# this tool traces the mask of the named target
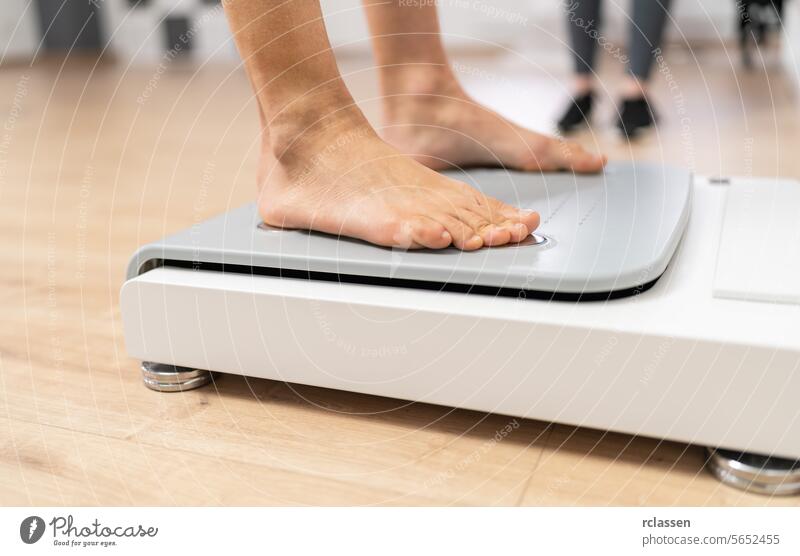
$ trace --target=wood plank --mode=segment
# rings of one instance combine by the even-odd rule
[[[800,497],[772,497],[750,494],[724,485],[715,479],[704,467],[704,452],[701,447],[554,424],[553,431],[549,437],[539,465],[533,474],[522,504],[533,505],[697,506],[780,506],[800,504]]]
[[[262,465],[246,464],[217,457],[210,457],[180,450],[125,441],[53,427],[0,418],[0,504],[53,506],[68,505],[146,506],[157,505],[318,505],[341,503],[346,500],[355,505],[380,504],[429,504],[431,500],[394,491],[383,491],[340,482],[328,477],[320,478],[308,473],[285,471]]]

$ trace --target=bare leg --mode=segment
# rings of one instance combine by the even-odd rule
[[[348,236],[387,246],[442,248],[452,244],[461,249],[475,249],[485,245],[498,245],[523,239],[540,223],[538,214],[517,209],[485,196],[463,183],[445,177],[408,158],[381,140],[368,124],[343,83],[330,47],[318,0],[239,0],[225,3],[226,12],[249,77],[256,92],[261,113],[262,143],[259,171],[259,210],[264,221],[273,226],[310,229]]]
[[[630,73],[624,77],[621,92],[624,99],[638,99],[647,97],[648,89],[648,80],[642,80]]]
[[[385,138],[399,149],[431,168],[479,165],[503,166],[523,170],[546,170],[569,169],[581,172],[598,172],[606,162],[604,157],[588,153],[575,143],[565,143],[520,127],[472,100],[460,86],[450,67],[441,41],[436,6],[433,2],[414,3],[403,0],[363,0],[372,34],[376,60],[380,70],[381,87],[385,100]]]
[[[573,94],[576,98],[590,93],[594,90],[595,82],[592,74],[580,73],[576,73],[573,77]]]

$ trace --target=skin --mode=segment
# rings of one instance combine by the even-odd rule
[[[623,98],[631,99],[646,98],[648,91],[648,83],[632,75],[626,75],[623,79],[621,93]],[[592,74],[579,74],[574,75],[573,84],[574,94],[576,97],[585,95],[592,91],[596,88],[596,83]]]
[[[560,141],[521,128],[468,98],[451,71],[441,41],[435,4],[414,4],[397,0],[365,2],[383,94],[385,123],[383,138],[372,129],[342,81],[327,36],[318,0],[228,0],[224,5],[243,62],[258,99],[261,124],[261,148],[258,174],[260,215],[268,225],[280,227],[308,229],[362,239],[383,246],[440,249],[451,245],[466,251],[523,240],[540,224],[537,212],[524,211],[484,195],[465,184],[434,171],[451,166],[492,165],[530,171],[567,169],[578,172],[598,172],[607,159],[587,152],[575,144]]]

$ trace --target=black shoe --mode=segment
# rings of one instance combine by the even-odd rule
[[[578,97],[574,97],[566,111],[557,124],[559,130],[564,133],[568,133],[581,125],[588,124],[589,117],[591,112],[593,101],[593,94],[591,92]]]
[[[642,98],[623,100],[619,113],[619,118],[616,126],[629,138],[633,138],[642,130],[651,127],[656,123],[657,119],[654,111],[646,99]]]

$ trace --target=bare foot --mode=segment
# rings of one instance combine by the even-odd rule
[[[406,84],[402,93],[386,95],[384,138],[402,152],[431,168],[440,169],[451,167],[489,166],[528,171],[570,170],[582,173],[589,173],[601,171],[607,161],[606,157],[587,152],[578,144],[533,132],[513,123],[471,99],[451,76],[441,79],[409,76],[396,82]]]
[[[378,245],[408,248],[442,248],[452,245],[464,251],[522,241],[539,225],[539,216],[536,212],[523,211],[486,196],[465,184],[439,174],[405,156],[381,140],[359,113],[355,116],[329,116],[299,132],[282,137],[273,130],[262,148],[259,175],[260,192],[258,205],[263,220],[272,226],[305,229],[358,238]]]

